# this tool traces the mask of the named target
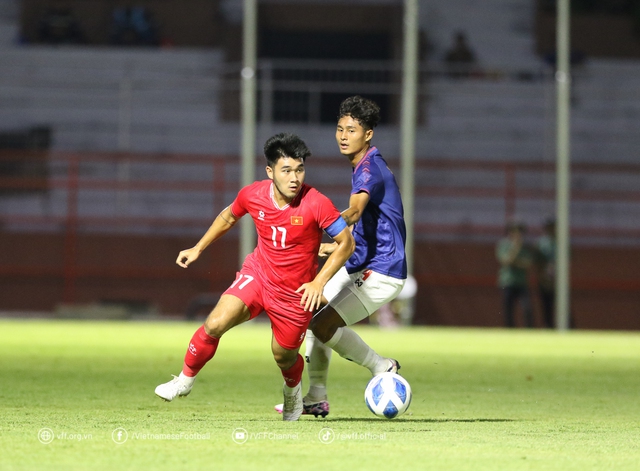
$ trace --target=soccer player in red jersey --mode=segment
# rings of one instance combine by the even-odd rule
[[[248,213],[254,221],[258,236],[257,247],[246,258],[235,280],[223,294],[203,325],[194,333],[186,353],[182,372],[170,382],[159,385],[154,392],[166,401],[189,394],[199,370],[215,355],[220,337],[231,328],[255,317],[264,310],[270,318],[272,329],[272,352],[284,378],[284,420],[298,420],[303,410],[300,383],[305,362],[298,352],[304,339],[312,313],[321,305],[324,286],[354,252],[355,243],[350,231],[339,212],[327,197],[304,183],[305,173],[304,162],[311,152],[297,135],[283,133],[274,136],[265,143],[264,152],[268,164],[266,168],[268,179],[256,182],[241,189],[233,203],[219,214],[209,229],[194,247],[180,252],[176,263],[185,269],[195,261],[206,247],[221,237],[242,217]],[[318,254],[323,231],[333,238],[338,246],[318,272]]]

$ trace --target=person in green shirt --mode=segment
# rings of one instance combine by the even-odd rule
[[[550,219],[544,222],[543,231],[543,235],[539,237],[536,243],[535,260],[536,275],[538,284],[538,289],[543,315],[543,320],[545,327],[550,328],[554,327],[554,309],[555,287],[555,265],[556,255],[555,220]]]
[[[503,311],[504,323],[506,327],[514,327],[514,310],[516,302],[520,301],[523,314],[524,326],[533,328],[533,313],[528,283],[528,271],[533,261],[533,250],[525,243],[524,236],[527,227],[521,222],[510,222],[506,227],[506,237],[497,242],[496,251],[496,257],[500,265],[498,276],[498,286],[502,289],[503,301]]]

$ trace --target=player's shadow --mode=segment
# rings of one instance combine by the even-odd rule
[[[513,419],[508,419],[470,418],[420,418],[422,419],[414,418],[398,418],[392,419],[394,423],[400,422],[411,423],[495,423],[516,422],[519,420]],[[336,418],[326,419],[327,422],[378,422],[385,419],[372,417],[370,418]]]

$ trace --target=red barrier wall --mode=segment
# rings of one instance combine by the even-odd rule
[[[76,303],[111,302],[147,303],[165,314],[178,314],[184,312],[190,299],[203,292],[219,293],[227,287],[234,278],[238,260],[237,241],[232,237],[216,242],[196,263],[186,270],[174,264],[179,250],[192,246],[196,238],[78,235],[75,257],[76,282],[74,287]],[[457,326],[500,326],[502,321],[500,292],[496,285],[497,264],[492,244],[425,242],[415,245],[415,275],[419,284],[414,322],[418,324]],[[575,247],[572,252],[572,311],[575,327],[582,329],[640,329],[640,248],[613,248]],[[51,311],[64,300],[65,290],[63,279],[64,237],[60,235],[0,233],[0,245],[3,249],[3,260],[0,269],[0,310],[24,310]],[[541,325],[539,308],[536,302],[536,322]]]
[[[494,246],[489,244],[444,243],[420,243],[415,248],[415,275],[419,283],[419,291],[416,316],[416,321],[421,324],[479,326],[500,326],[502,321],[500,292],[496,284],[498,266],[494,254]],[[640,248],[622,247],[574,247],[572,251],[571,270],[572,293],[571,298],[573,324],[578,329],[640,329]],[[541,312],[534,290],[532,290],[537,325],[542,326]]]

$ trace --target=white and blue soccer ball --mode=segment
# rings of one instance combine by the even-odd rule
[[[411,388],[407,380],[398,374],[390,372],[384,372],[373,377],[368,384],[365,390],[364,396],[365,402],[369,409],[378,417],[390,419],[400,416],[407,410],[411,402],[412,396]]]

